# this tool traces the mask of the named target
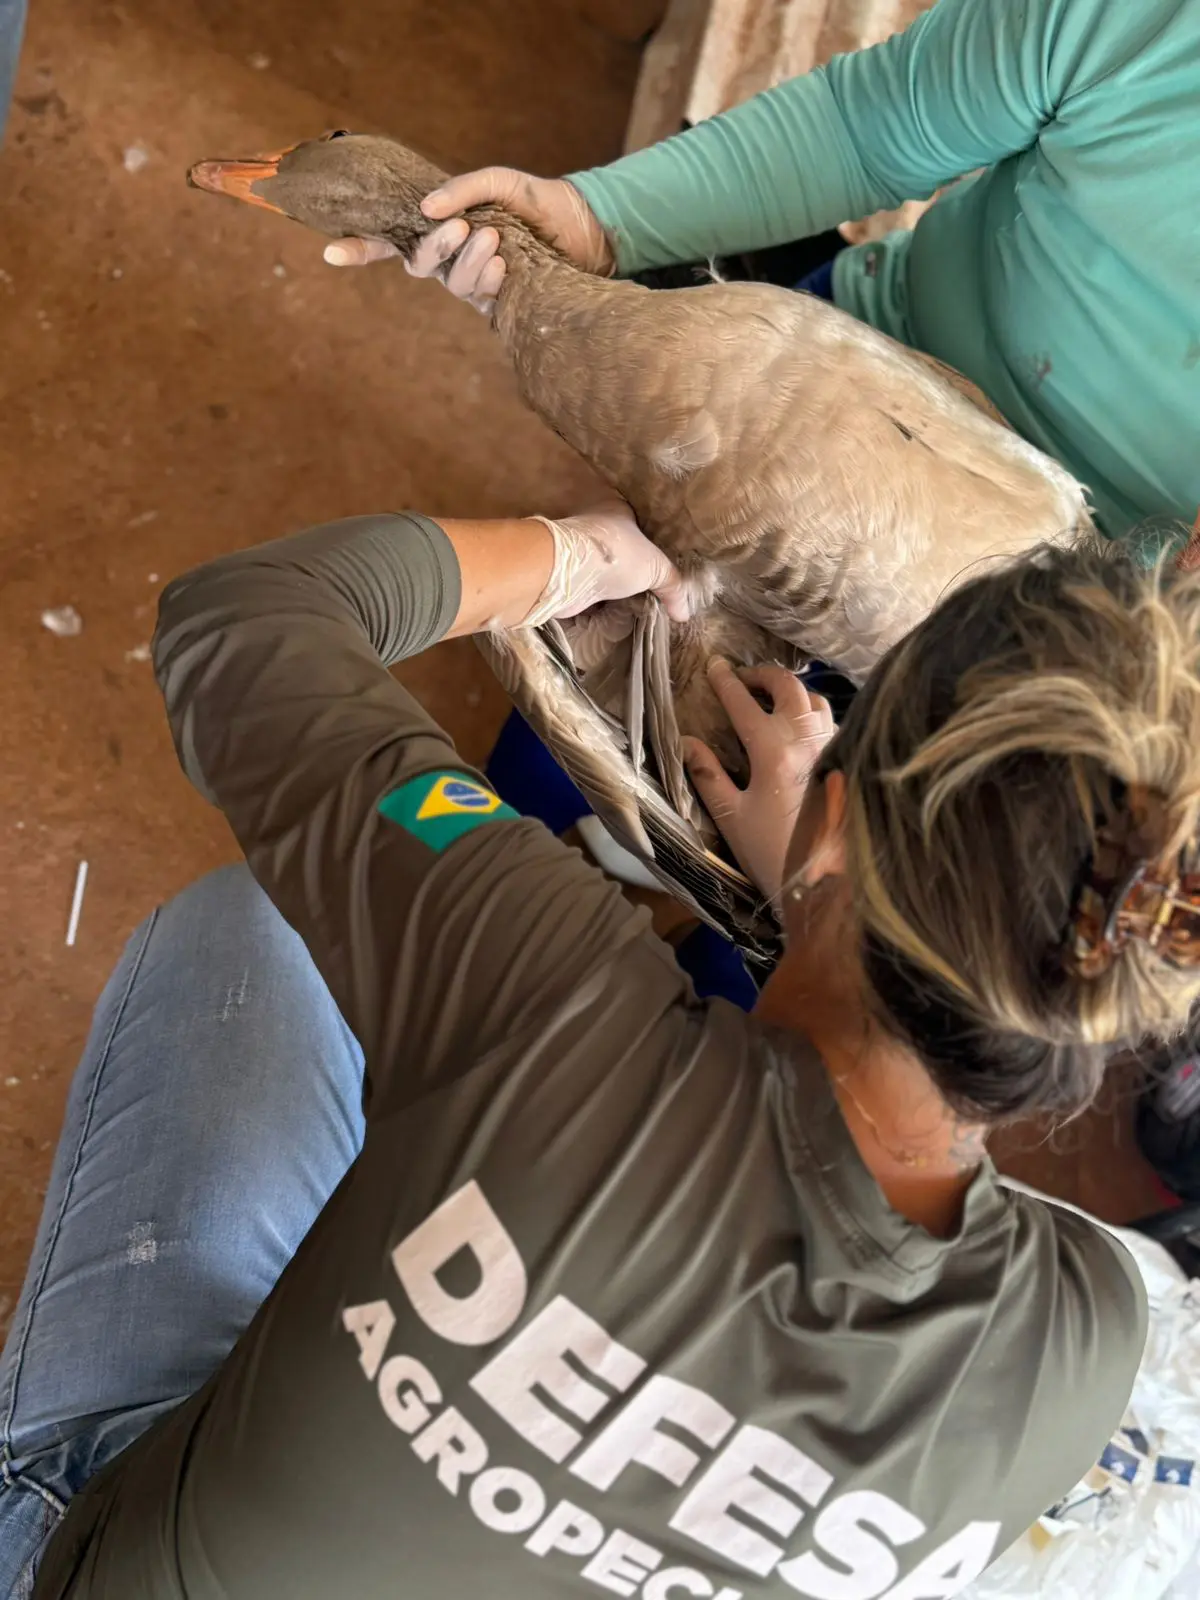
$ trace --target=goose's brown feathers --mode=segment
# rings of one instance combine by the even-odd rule
[[[774,659],[794,669],[807,657],[820,658],[858,681],[948,590],[983,562],[1009,557],[1040,543],[1074,541],[1092,529],[1082,488],[1066,471],[1020,439],[967,380],[814,298],[759,284],[715,282],[693,289],[657,292],[584,274],[511,214],[481,207],[470,219],[498,227],[507,273],[493,319],[528,404],[629,502],[645,532],[671,556],[702,598],[692,623],[674,628],[654,607],[614,658],[582,669],[572,661],[568,629],[491,637],[484,650],[517,703],[621,841],[651,861],[663,880],[756,956],[770,954],[778,930],[742,876],[713,853],[714,837],[684,782],[678,754],[679,731],[707,739],[736,767],[742,757],[701,669],[716,650],[745,665]],[[431,227],[418,206],[444,175],[398,143],[365,136],[333,136],[259,162],[202,162],[190,175],[194,184],[275,209],[328,235],[386,237],[406,256]]]

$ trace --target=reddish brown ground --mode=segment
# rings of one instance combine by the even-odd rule
[[[339,514],[393,507],[486,514],[565,505],[588,483],[587,474],[522,408],[482,322],[439,290],[391,269],[339,275],[321,265],[319,243],[288,224],[188,192],[181,175],[194,158],[275,148],[333,125],[387,129],[457,168],[494,159],[552,172],[602,160],[618,151],[640,54],[628,37],[645,0],[455,0],[362,0],[347,9],[307,0],[276,7],[219,0],[37,0],[0,176],[0,1017],[0,1333],[24,1271],[66,1090],[96,995],[127,934],[156,902],[235,853],[224,825],[187,787],[177,768],[142,648],[151,634],[156,592],[165,579],[221,551]],[[1116,1117],[1064,1136],[1031,1176],[1115,1218],[1154,1204]],[[484,755],[502,714],[501,698],[468,643],[440,648],[404,673],[472,759]],[[77,947],[63,944],[76,864],[92,866]],[[42,609],[69,604],[84,618],[79,638],[55,638],[39,624]],[[122,153],[140,144],[149,160],[127,172]]]

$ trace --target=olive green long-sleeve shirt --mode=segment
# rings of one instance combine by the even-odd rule
[[[861,1161],[814,1050],[723,1003],[699,1004],[668,951],[613,885],[534,822],[513,817],[386,668],[444,633],[459,605],[458,565],[442,530],[422,518],[383,516],[340,523],[227,558],[171,584],[162,603],[154,660],[184,767],[228,817],[255,876],[305,942],[366,1056],[365,1146],[263,1307],[214,1378],[101,1472],[73,1503],[42,1561],[36,1600],[374,1600],[805,1597],[809,1600],[939,1600],[971,1577],[1089,1468],[1121,1417],[1142,1348],[1145,1310],[1136,1270],[1120,1247],[1081,1217],[1003,1190],[986,1162],[967,1193],[959,1234],[937,1240],[892,1211]]]
[[[617,242],[621,270],[700,259],[807,236],[934,191],[980,167],[986,171],[948,191],[911,231],[841,253],[835,266],[835,303],[885,332],[948,363],[974,380],[1024,436],[1062,461],[1091,489],[1104,531],[1118,536],[1144,518],[1175,518],[1190,526],[1200,506],[1200,30],[1200,0],[939,0],[904,33],[791,81],[654,148],[572,178]]]

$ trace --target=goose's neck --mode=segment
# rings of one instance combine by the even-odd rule
[[[516,355],[517,347],[529,340],[538,341],[553,328],[557,333],[563,317],[577,318],[614,292],[613,282],[579,268],[533,230],[507,213],[495,211],[485,223],[496,228],[500,235],[499,253],[506,264],[506,274],[493,315],[493,327],[510,353]]]
[[[536,338],[536,322],[530,322],[539,308],[548,311],[547,298],[557,301],[561,290],[573,309],[612,288],[611,282],[580,270],[539,234],[511,212],[491,204],[470,208],[464,215],[473,227],[493,227],[500,236],[499,253],[506,264],[506,276],[492,322],[507,347],[531,334]],[[446,180],[438,169],[413,154],[410,190],[403,195],[385,235],[408,261],[422,239],[440,224],[425,217],[420,208],[423,198]]]

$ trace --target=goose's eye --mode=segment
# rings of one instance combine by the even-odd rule
[[[326,140],[331,141],[349,136],[349,131],[342,129],[330,131],[326,136]]]

